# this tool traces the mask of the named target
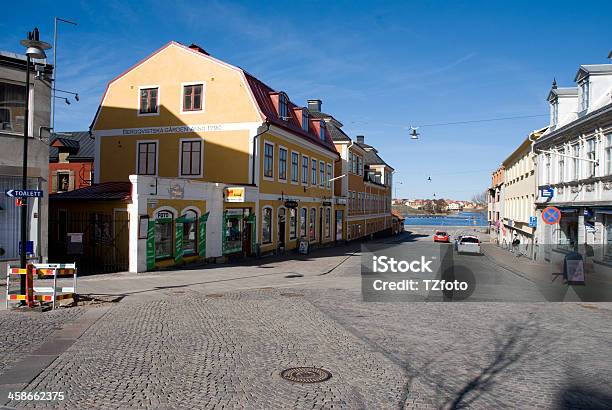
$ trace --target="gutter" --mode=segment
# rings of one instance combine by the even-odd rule
[[[258,137],[264,134],[270,130],[270,123],[267,119],[265,122],[266,128],[267,129],[257,134],[253,137],[253,152],[252,169],[252,173],[251,184],[255,186],[256,186],[255,179],[255,162],[257,146]]]

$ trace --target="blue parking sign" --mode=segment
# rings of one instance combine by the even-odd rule
[[[529,227],[535,228],[536,226],[537,228],[537,217],[533,216],[531,216],[529,220]]]

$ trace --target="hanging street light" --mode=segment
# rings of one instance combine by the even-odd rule
[[[410,136],[411,134],[411,139],[415,140],[419,139],[419,135],[420,135],[417,131],[418,127],[415,127],[417,128],[411,126],[410,128],[411,130]]]
[[[20,44],[26,48],[26,84],[23,135],[23,157],[22,180],[22,190],[27,190],[28,147],[29,129],[28,131],[29,117],[30,72],[31,59],[45,59],[46,55],[45,51],[51,48],[51,44],[40,41],[38,28],[34,28],[34,30],[28,33],[27,39],[21,40]],[[20,258],[20,265],[25,270],[27,262],[27,219],[28,211],[27,198],[23,198],[21,207]],[[26,275],[20,275],[20,294],[26,294]]]

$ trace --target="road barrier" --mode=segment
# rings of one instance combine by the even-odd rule
[[[58,301],[71,298],[75,300],[77,292],[77,270],[75,262],[67,264],[28,264],[26,268],[17,268],[8,266],[7,270],[6,291],[6,308],[8,309],[10,301],[25,301],[28,307],[33,307],[35,301],[44,302],[51,302],[54,310]],[[11,276],[26,275],[26,294],[10,294],[10,280]],[[47,279],[52,277],[53,286],[34,286],[34,275],[39,279]],[[58,286],[58,279],[72,276],[72,286]]]

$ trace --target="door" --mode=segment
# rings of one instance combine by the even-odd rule
[[[320,245],[323,241],[324,232],[323,225],[323,208],[320,208],[319,211],[319,239]]]
[[[341,241],[343,238],[343,211],[341,210],[337,210],[336,213],[335,223],[336,241]]]
[[[286,232],[285,227],[286,213],[286,209],[284,208],[279,208],[278,215],[278,247],[281,248],[285,248],[285,240]]]

